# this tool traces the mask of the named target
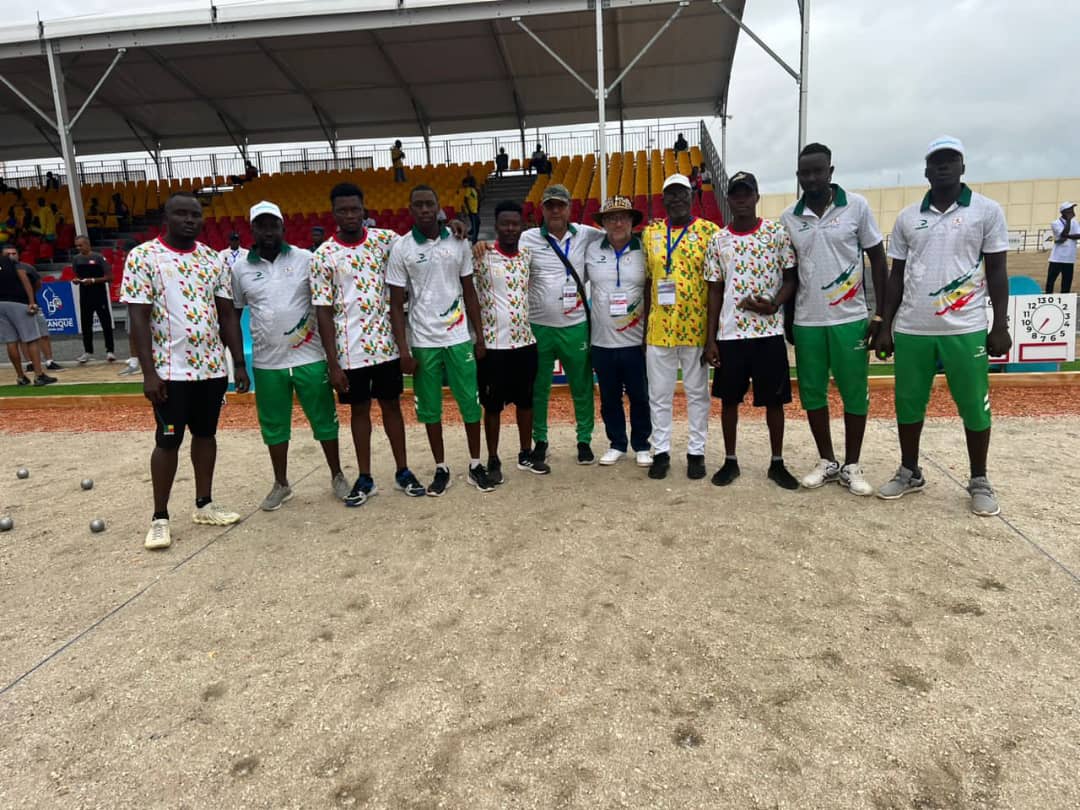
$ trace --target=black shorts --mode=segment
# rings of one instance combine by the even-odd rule
[[[754,396],[752,404],[756,407],[768,407],[786,404],[792,401],[787,348],[783,335],[769,337],[719,341],[721,367],[714,372],[712,395],[727,404],[737,404],[742,402],[752,380]]]
[[[534,385],[538,367],[538,349],[535,343],[524,347],[500,350],[488,350],[484,358],[478,361],[477,371],[479,399],[484,409],[494,412],[501,412],[505,405],[512,404],[521,409],[532,408]]]
[[[193,437],[210,438],[215,436],[221,409],[228,386],[228,378],[223,377],[197,381],[166,381],[167,398],[165,402],[154,406],[154,411],[157,424],[155,434],[157,446],[166,449],[176,449],[182,444],[185,428],[189,429]]]
[[[399,359],[394,359],[366,367],[345,370],[349,385],[349,391],[346,395],[339,393],[339,401],[343,404],[357,404],[369,401],[373,398],[379,400],[394,400],[400,397],[404,389],[404,382]]]

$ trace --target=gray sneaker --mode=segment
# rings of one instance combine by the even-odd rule
[[[332,479],[332,489],[335,496],[338,500],[344,500],[348,495],[351,489],[351,486],[343,474],[339,471]]]
[[[272,489],[263,501],[259,507],[264,511],[275,511],[281,508],[282,505],[293,497],[293,492],[290,486],[280,484],[275,482]]]
[[[971,497],[971,510],[973,514],[980,516],[994,516],[1000,514],[1000,508],[995,496],[994,490],[986,476],[978,476],[970,479],[967,489]]]
[[[877,492],[877,497],[888,500],[898,499],[906,494],[922,490],[926,483],[921,471],[917,474],[901,465],[892,479],[880,487]]]

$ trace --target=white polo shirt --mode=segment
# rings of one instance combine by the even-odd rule
[[[1009,246],[1007,224],[999,203],[970,190],[964,183],[958,200],[942,213],[932,206],[929,191],[920,204],[914,204],[900,211],[890,239],[888,254],[890,258],[905,260],[903,299],[894,320],[894,330],[911,335],[964,334],[987,329],[986,303],[987,289],[982,254],[1006,252]]]
[[[585,260],[586,275],[589,285],[592,308],[591,344],[603,348],[615,348],[642,345],[646,267],[645,252],[639,237],[634,234],[618,255],[605,237],[587,248]],[[625,314],[612,315],[612,295],[625,297]],[[621,301],[618,309],[622,309]]]
[[[343,369],[365,368],[397,359],[399,354],[393,335],[389,313],[389,295],[386,285],[386,269],[391,248],[399,239],[399,235],[390,229],[366,228],[357,244],[342,243],[337,234],[321,244],[314,254],[311,269],[312,303],[316,306],[331,306],[333,310],[338,361]]]
[[[1055,263],[1075,264],[1077,252],[1077,240],[1067,239],[1059,244],[1055,242],[1051,250],[1049,261]],[[1050,225],[1055,240],[1060,238],[1065,232],[1065,220],[1060,217]],[[1074,235],[1080,234],[1080,222],[1074,217],[1070,222],[1069,234]]]
[[[480,304],[484,341],[487,349],[503,350],[524,347],[536,342],[529,321],[528,301],[530,252],[519,248],[518,252],[511,254],[504,253],[495,242],[480,260],[474,260],[474,278]]]
[[[231,269],[238,259],[245,257],[247,252],[242,248],[238,248],[234,251],[231,247],[227,247],[219,252],[220,256],[226,269]]]
[[[253,250],[237,259],[232,268],[233,301],[236,307],[249,307],[253,367],[263,369],[286,369],[326,360],[319,337],[311,293],[310,274],[312,254],[307,250],[284,244],[281,251],[272,263]]]
[[[390,286],[408,289],[409,297],[408,321],[411,334],[410,346],[424,348],[437,348],[453,346],[471,340],[462,291],[461,278],[471,276],[473,272],[470,242],[452,236],[448,228],[442,227],[438,236],[433,240],[428,239],[414,226],[410,234],[399,239],[392,249],[385,282]]]
[[[586,320],[584,304],[579,295],[575,308],[569,309],[563,307],[563,289],[566,284],[573,283],[573,279],[548,241],[548,232],[546,226],[526,230],[521,236],[519,246],[531,251],[529,300],[530,321],[535,324],[554,327],[574,326]],[[584,283],[585,253],[589,245],[605,237],[602,230],[586,225],[569,225],[567,232],[556,242]]]
[[[863,250],[881,244],[882,237],[865,198],[833,184],[833,199],[820,218],[806,205],[805,196],[782,213],[780,220],[787,231],[797,255],[799,285],[796,293],[794,323],[800,326],[818,327],[842,324],[865,320],[875,307],[869,275],[864,273]]]

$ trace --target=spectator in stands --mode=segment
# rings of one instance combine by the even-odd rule
[[[694,195],[699,205],[701,205],[703,180],[698,168],[696,166],[692,168],[691,174],[689,178]]]
[[[498,154],[496,156],[496,176],[501,178],[508,169],[509,165],[509,157],[504,148],[500,147]]]
[[[64,215],[59,210],[56,203],[50,203],[49,208],[52,213],[56,225],[57,233],[60,229],[66,222]]]
[[[59,190],[60,186],[60,180],[50,171],[46,172],[45,185],[45,190]]]
[[[223,399],[228,387],[225,344],[233,358],[236,391],[247,392],[250,383],[245,364],[239,319],[232,303],[231,281],[216,252],[196,240],[202,225],[202,205],[191,193],[181,191],[173,194],[165,203],[164,232],[159,238],[140,244],[128,254],[124,275],[122,300],[129,306],[132,339],[143,370],[144,394],[153,406],[156,421],[155,444],[150,463],[154,506],[151,525],[143,545],[149,549],[163,549],[172,545],[168,507],[177,468],[179,451],[186,428],[192,431],[191,456],[195,480],[195,510],[191,519],[198,524],[222,526],[237,523],[241,517],[212,501],[213,474],[217,455],[216,432]]]
[[[1070,293],[1077,250],[1077,241],[1080,237],[1080,225],[1075,218],[1075,203],[1066,201],[1059,208],[1060,217],[1051,224],[1052,236],[1054,244],[1050,255],[1045,293],[1049,294],[1053,293],[1056,280],[1061,277],[1061,293]]]
[[[14,244],[14,231],[10,228],[6,219],[0,221],[0,245]]]
[[[72,257],[72,267],[76,276],[72,283],[79,287],[79,305],[84,353],[77,358],[78,364],[84,364],[93,359],[93,321],[96,313],[102,329],[106,350],[107,362],[115,362],[112,313],[109,297],[109,287],[113,278],[111,268],[102,255],[92,251],[90,239],[80,234],[75,240],[76,253]]]
[[[405,154],[402,148],[402,142],[396,139],[390,151],[392,163],[394,171],[394,182],[406,182],[404,167]]]
[[[42,234],[45,239],[50,242],[55,241],[57,233],[57,227],[55,217],[51,209],[46,203],[44,198],[39,197],[37,201],[38,209],[36,215],[40,223]]]
[[[130,209],[123,200],[120,193],[114,193],[112,196],[112,213],[117,218],[118,228],[121,232],[130,229],[131,219]]]
[[[683,134],[684,133],[678,133],[673,149],[676,155],[680,152],[687,151],[689,150],[689,145]]]
[[[103,213],[100,209],[100,205],[96,197],[92,197],[90,201],[89,207],[85,214],[89,238],[93,241],[100,241],[102,234],[102,230],[104,226],[104,218]]]
[[[316,251],[323,243],[326,239],[325,235],[325,231],[323,227],[317,225],[311,228],[311,247],[308,249],[312,252]]]
[[[24,203],[21,212],[21,230],[23,234],[31,234],[34,228],[34,216],[32,211],[29,206]]]
[[[240,258],[243,253],[240,236],[239,232],[233,231],[229,236],[229,240],[228,247],[219,253],[227,269],[231,270],[236,261]]]
[[[5,193],[13,189],[7,185],[3,177],[0,175],[0,193]]]
[[[46,375],[41,361],[39,328],[36,316],[38,308],[30,279],[17,263],[7,256],[0,256],[0,342],[7,344],[8,356],[16,371],[19,385],[29,385],[30,381],[23,373],[19,353],[19,343],[24,343],[29,354],[35,375],[34,385],[41,386],[56,382],[56,378]]]
[[[44,368],[50,370],[59,370],[63,368],[54,359],[46,318],[39,308],[36,318],[40,335],[40,349]],[[15,262],[29,277],[36,301],[42,286],[41,277],[34,266],[19,261],[18,249],[13,245],[6,245],[3,249],[3,255]],[[24,343],[20,342],[19,347],[21,355],[25,360],[25,371],[31,371],[33,366],[30,360],[30,355]]]
[[[475,244],[478,238],[480,225],[479,206],[479,197],[475,178],[469,174],[463,181],[463,211],[467,215],[470,227],[469,237],[470,243]]]
[[[548,162],[548,158],[540,143],[537,144],[527,169],[527,174],[531,170],[535,170],[537,174],[546,173],[551,174],[547,170]]]
[[[373,228],[377,226],[376,219],[372,216],[370,211],[365,207],[363,210],[363,217],[362,224],[364,228]],[[444,218],[445,220],[445,213]]]
[[[711,174],[706,164],[702,163],[699,168],[699,170],[702,180],[703,185],[711,185],[713,181],[711,177]]]
[[[244,177],[245,181],[250,181],[259,177],[260,171],[251,161],[245,159],[245,175]]]

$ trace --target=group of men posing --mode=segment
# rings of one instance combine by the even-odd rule
[[[784,406],[792,400],[783,310],[789,303],[800,393],[821,461],[800,482],[808,489],[836,481],[856,495],[874,494],[859,465],[868,408],[868,351],[884,359],[894,353],[901,467],[876,493],[891,500],[926,486],[918,463],[920,435],[934,376],[942,364],[966,430],[972,512],[990,516],[1000,511],[985,470],[989,438],[988,355],[1007,352],[1006,224],[1000,206],[963,185],[964,146],[948,136],[934,141],[925,153],[928,195],[899,215],[889,247],[890,274],[883,242],[865,199],[833,183],[831,152],[819,143],[803,148],[796,173],[804,195],[775,222],[757,217],[758,181],[746,171],[731,176],[726,192],[732,216],[726,228],[691,215],[691,182],[678,173],[666,179],[661,197],[667,216],[634,233],[644,218],[625,197],[607,199],[592,225],[569,223],[570,195],[565,187],[551,184],[542,195],[543,225],[525,230],[520,203],[505,200],[496,207],[496,242],[468,244],[463,223],[440,224],[436,192],[420,184],[409,195],[414,227],[405,235],[363,225],[363,191],[345,182],[329,192],[338,232],[312,253],[284,242],[282,212],[270,201],[250,209],[254,247],[224,258],[196,240],[203,218],[198,200],[181,192],[167,201],[165,235],[130,252],[121,296],[131,309],[132,337],[158,423],[152,467],[155,506],[146,548],[165,548],[171,543],[167,505],[185,427],[191,430],[196,489],[195,522],[225,525],[240,519],[211,500],[217,420],[227,383],[224,345],[232,353],[237,391],[248,389],[237,310],[249,308],[257,412],[275,481],[261,508],[273,512],[292,496],[286,467],[294,392],[325,454],[335,496],[357,507],[379,491],[371,471],[371,399],[377,400],[395,464],[394,488],[409,496],[442,496],[452,483],[441,427],[444,378],[461,414],[470,457],[465,481],[486,493],[505,481],[499,452],[500,412],[515,405],[520,472],[549,474],[548,413],[554,363],[560,361],[574,405],[578,464],[593,464],[594,371],[608,446],[598,463],[614,466],[630,452],[653,480],[669,475],[674,390],[681,371],[688,420],[687,477],[703,479],[711,393],[721,401],[725,458],[711,482],[726,487],[741,474],[736,452],[739,405],[753,384],[753,405],[764,408],[771,447],[768,478],[787,490],[801,485],[783,462]],[[412,375],[417,420],[425,426],[436,471],[426,487],[409,468],[400,400],[406,375]],[[351,409],[351,430],[359,473],[351,486],[341,471],[334,392]],[[843,401],[846,441],[842,463],[833,449],[827,400],[830,373]],[[986,295],[995,308],[994,328],[987,332]],[[481,420],[486,438],[487,464],[481,460]]]

